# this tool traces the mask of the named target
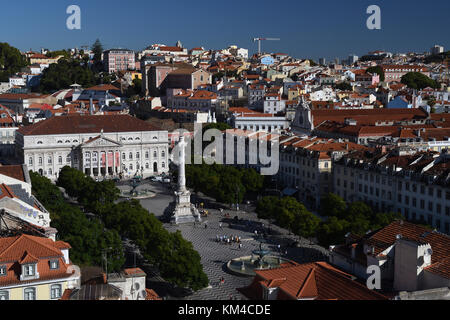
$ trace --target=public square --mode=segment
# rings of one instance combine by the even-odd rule
[[[194,248],[199,252],[204,270],[210,280],[210,286],[185,297],[184,299],[195,300],[208,300],[246,299],[235,289],[249,285],[253,278],[233,275],[227,271],[226,264],[229,260],[243,256],[250,256],[253,250],[258,249],[262,240],[264,249],[272,250],[272,255],[278,255],[300,263],[305,262],[326,260],[327,251],[319,246],[311,244],[309,240],[290,235],[288,231],[271,224],[267,220],[258,219],[253,207],[246,205],[241,206],[239,211],[231,210],[209,198],[199,194],[192,194],[191,202],[199,205],[203,203],[205,208],[209,213],[207,217],[202,217],[202,222],[177,225],[164,223],[165,228],[171,232],[180,230],[184,238],[193,243]],[[139,200],[144,207],[156,216],[162,218],[166,209],[174,199],[172,185],[144,180],[136,190],[143,189],[149,190],[153,193],[152,197]],[[242,245],[241,249],[237,243],[227,244],[216,240],[218,236],[240,237]],[[223,212],[218,208],[223,207]],[[265,232],[265,238],[261,237]]]

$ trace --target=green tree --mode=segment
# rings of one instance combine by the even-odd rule
[[[319,227],[317,234],[318,241],[322,246],[327,247],[330,245],[338,244],[342,243],[343,239],[345,238],[345,234],[350,231],[350,223],[345,220],[341,220],[334,216],[331,216],[326,222],[322,222]]]
[[[320,206],[320,214],[323,216],[334,216],[340,218],[345,216],[345,213],[347,205],[346,203],[342,198],[337,195],[332,193],[328,193],[321,199]]]
[[[89,87],[95,85],[95,77],[91,70],[85,66],[80,65],[79,61],[73,60],[67,60],[62,58],[56,63],[51,65],[43,71],[39,89],[42,92],[50,93],[56,91],[69,88],[74,82],[84,87]]]
[[[438,82],[434,80],[419,72],[410,72],[401,77],[401,83],[406,84],[409,88],[416,89],[423,89],[427,87],[435,88],[439,88],[440,87]]]
[[[9,82],[9,77],[20,71],[24,67],[28,64],[26,59],[17,48],[11,46],[7,43],[0,43],[0,82]]]
[[[345,91],[352,91],[353,89],[353,87],[349,84],[351,83],[346,82],[342,82],[335,85],[336,90],[337,89]]]
[[[99,72],[104,69],[103,68],[102,56],[103,52],[103,47],[99,39],[96,39],[95,43],[92,45],[91,49],[94,54],[93,60],[93,64],[92,68],[95,73]]]
[[[382,67],[380,66],[373,66],[375,67],[370,67],[366,69],[366,72],[369,73],[373,74],[375,73],[379,75],[380,77],[380,82],[384,81],[385,79],[385,74]]]

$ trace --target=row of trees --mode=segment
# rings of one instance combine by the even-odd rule
[[[258,218],[274,220],[276,224],[284,228],[286,228],[295,234],[304,237],[314,237],[318,228],[320,223],[320,219],[307,210],[305,206],[292,197],[279,198],[274,196],[266,196],[258,201],[256,210]]]
[[[264,182],[264,177],[259,174],[253,169],[241,169],[231,166],[216,164],[210,165],[204,164],[195,164],[186,166],[186,179],[188,187],[193,188],[195,192],[201,192],[208,196],[212,197],[219,202],[232,204],[235,203],[242,203],[243,199],[255,197],[262,190]]]
[[[194,249],[192,244],[184,239],[179,231],[175,233],[169,233],[155,216],[142,207],[138,201],[134,200],[115,203],[119,196],[119,191],[111,181],[96,182],[90,177],[85,176],[81,171],[65,166],[60,172],[57,185],[63,187],[68,195],[76,198],[80,205],[94,214],[108,229],[112,230],[124,238],[132,240],[139,248],[145,259],[159,269],[163,278],[181,287],[188,287],[195,290],[208,286],[208,279],[202,268],[200,255]]]
[[[320,214],[326,219],[322,221],[311,213],[299,202],[294,198],[290,197],[280,198],[271,196],[265,197],[258,201],[256,210],[259,218],[268,219],[273,219],[280,226],[288,229],[299,236],[306,237],[316,237],[321,245],[327,247],[332,244],[338,244],[344,242],[345,236],[348,232],[361,236],[370,230],[376,230],[387,225],[396,219],[400,219],[401,215],[398,213],[390,212],[386,213],[373,211],[366,203],[358,201],[359,202],[346,203],[344,199],[332,193],[329,193],[321,199]]]
[[[121,239],[117,231],[106,229],[104,224],[98,219],[88,219],[83,211],[77,206],[71,205],[67,203],[58,187],[53,184],[49,179],[31,171],[30,175],[32,186],[32,192],[50,213],[51,221],[51,225],[57,229],[59,239],[68,242],[72,246],[71,253],[71,260],[76,264],[82,266],[103,265],[103,253],[108,253],[108,269],[115,271],[120,270],[125,260],[123,253],[123,249]]]
[[[349,232],[361,236],[370,230],[375,230],[384,227],[396,219],[401,219],[401,214],[394,212],[388,212],[386,213],[373,211],[373,209],[365,203],[360,201],[348,203],[342,198],[335,194],[329,193],[321,199],[320,212],[322,216],[327,217],[326,221],[322,222],[317,231],[317,237],[320,243],[325,246],[332,244],[342,243],[345,235]]]

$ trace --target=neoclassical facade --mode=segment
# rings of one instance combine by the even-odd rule
[[[17,132],[16,139],[17,155],[29,169],[56,181],[61,167],[70,166],[77,169],[94,178],[102,179],[107,178],[127,178],[135,176],[146,177],[168,172],[168,132],[155,127],[146,122],[127,115],[83,115],[54,117],[30,126],[20,128]]]

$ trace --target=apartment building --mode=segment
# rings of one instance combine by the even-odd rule
[[[135,70],[136,66],[135,59],[135,54],[133,50],[123,49],[111,49],[103,52],[103,61],[105,69],[109,73],[114,73],[120,71]]]
[[[277,180],[281,188],[293,188],[298,190],[298,196],[300,201],[310,208],[315,209],[319,209],[321,197],[326,194],[333,191],[333,178],[332,174],[333,166],[333,162],[339,159],[344,155],[355,150],[367,150],[367,147],[351,142],[345,142],[341,140],[325,139],[314,137],[287,136],[280,138],[280,169],[277,176]]]
[[[398,148],[390,152],[386,152],[382,149],[375,149],[350,153],[344,156],[333,165],[333,186],[334,192],[349,202],[358,201],[365,201],[377,211],[382,212],[392,211],[401,213],[406,220],[421,221],[444,233],[450,234],[450,191],[448,187],[449,163],[450,157],[446,149],[441,152],[428,151],[418,152],[414,149]]]

